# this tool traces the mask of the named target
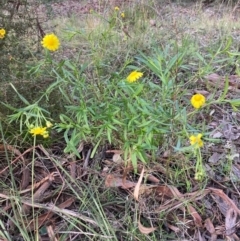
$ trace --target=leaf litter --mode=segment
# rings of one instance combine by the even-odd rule
[[[98,222],[92,218],[79,212],[74,208],[77,204],[79,200],[74,196],[69,186],[75,183],[81,186],[81,182],[88,182],[90,178],[97,175],[101,185],[95,188],[108,190],[115,189],[121,189],[122,195],[129,196],[138,203],[138,210],[139,216],[137,224],[139,230],[142,234],[149,235],[157,230],[160,222],[159,213],[164,215],[163,222],[164,228],[173,231],[178,237],[187,233],[193,237],[198,237],[198,240],[218,240],[219,237],[226,238],[236,238],[238,234],[240,207],[238,191],[238,186],[234,192],[226,187],[223,191],[221,186],[214,182],[204,188],[198,186],[194,179],[190,179],[193,185],[192,191],[188,191],[184,188],[178,188],[172,185],[165,184],[160,177],[164,172],[167,176],[167,171],[163,172],[163,169],[167,162],[158,163],[148,167],[138,166],[138,170],[139,176],[133,177],[133,167],[130,166],[126,167],[120,150],[109,150],[105,151],[107,158],[101,161],[101,169],[93,172],[90,167],[92,160],[88,159],[88,166],[86,166],[86,158],[90,157],[87,155],[79,161],[76,157],[66,158],[59,156],[59,160],[65,160],[59,167],[53,160],[56,156],[53,149],[50,152],[40,145],[35,147],[36,157],[34,163],[34,183],[31,183],[31,163],[27,162],[27,156],[32,152],[33,147],[22,153],[18,149],[12,146],[1,144],[0,149],[11,153],[12,159],[10,163],[14,172],[19,179],[19,198],[13,197],[8,189],[0,191],[0,197],[2,205],[2,210],[0,214],[8,227],[9,232],[16,229],[14,220],[20,220],[20,215],[25,215],[26,219],[23,224],[27,226],[27,231],[32,232],[45,226],[47,230],[53,230],[64,214],[78,219],[87,224],[88,222],[94,228],[98,228]],[[220,165],[227,153],[219,151],[212,154],[208,161],[212,165]],[[235,176],[239,178],[239,166],[238,160],[233,165],[231,170],[233,181]],[[7,176],[6,170],[11,166],[2,166],[0,170],[0,174],[2,178]],[[90,147],[82,145],[80,149],[80,155],[84,150],[87,154]],[[21,207],[18,213],[10,211],[18,203]],[[227,150],[231,150],[236,154],[238,146],[233,144]],[[53,232],[49,231],[47,235],[51,237]],[[19,171],[15,166],[22,166]],[[11,219],[5,218],[7,213]],[[63,170],[69,174],[69,178],[63,171]],[[38,216],[32,216],[38,211]],[[31,193],[33,194],[32,198],[28,198]],[[154,169],[155,176],[151,173]],[[86,172],[84,176],[80,175],[84,172]],[[169,155],[167,158],[174,158]],[[160,163],[162,167],[159,169]],[[224,182],[222,178],[222,186]],[[205,205],[208,201],[209,205]],[[143,219],[145,225],[142,224]]]

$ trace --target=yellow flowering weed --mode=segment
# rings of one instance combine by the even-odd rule
[[[127,77],[127,81],[131,83],[136,81],[143,76],[143,73],[142,72],[134,71],[130,73]]]
[[[50,121],[46,121],[46,127],[49,128],[53,126],[53,125]]]
[[[119,11],[119,7],[116,6],[114,9],[115,11]]]
[[[1,28],[0,31],[0,39],[3,39],[5,37],[6,31],[5,29]]]
[[[123,18],[125,18],[125,13],[123,11],[121,14],[122,19]]]
[[[44,138],[48,138],[49,137],[49,133],[48,132],[46,129],[48,128],[46,127],[33,127],[29,132],[34,136],[38,135],[42,135]]]
[[[55,34],[51,33],[53,34],[48,34],[44,36],[43,40],[41,42],[42,46],[47,49],[51,51],[55,51],[59,48],[60,44],[60,42],[58,38]]]
[[[189,139],[190,140],[190,144],[196,147],[202,147],[203,145],[203,141],[201,140],[202,136],[202,134],[199,134],[195,135],[191,135]]]
[[[205,97],[201,94],[197,94],[193,95],[191,99],[191,103],[194,108],[198,109],[204,105],[206,101]]]

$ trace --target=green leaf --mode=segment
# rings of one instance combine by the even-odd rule
[[[229,86],[229,82],[228,78],[225,79],[224,90],[222,94],[219,98],[219,101],[223,101],[226,96],[226,95],[228,91]]]
[[[12,83],[10,83],[10,85],[17,94],[22,101],[27,105],[30,105],[30,103],[19,93],[18,92]]]
[[[236,108],[240,106],[240,99],[234,99],[232,100],[225,100],[229,103],[230,103],[234,111],[238,111],[238,108]]]

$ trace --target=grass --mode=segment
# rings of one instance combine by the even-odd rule
[[[61,47],[55,52],[42,49],[40,44],[31,46],[31,38],[25,43],[29,53],[23,67],[19,67],[17,54],[11,59],[12,71],[0,85],[2,93],[0,124],[1,133],[0,196],[0,240],[10,240],[84,240],[193,240],[210,237],[215,240],[213,235],[220,225],[228,224],[228,213],[220,208],[221,202],[237,212],[239,183],[238,108],[240,104],[237,87],[231,76],[238,75],[238,56],[237,29],[239,25],[231,5],[218,4],[207,9],[202,9],[200,3],[168,2],[160,5],[157,1],[122,3],[117,11],[108,1],[100,1],[94,6],[87,6],[88,11],[78,17],[76,12],[59,17],[52,12],[54,16],[40,26],[47,32],[54,32],[61,42]],[[206,97],[206,102],[199,110],[193,107],[190,100],[196,92]],[[34,127],[42,127],[50,136],[44,139],[41,135],[33,136],[28,132]],[[203,147],[190,145],[190,137],[196,137],[198,133],[202,134]],[[143,76],[132,83],[127,82],[127,77],[133,71],[142,72]],[[10,33],[0,47],[5,51],[11,43]],[[224,231],[218,231],[217,238],[224,238],[228,236]],[[211,80],[208,76],[213,73],[218,74],[220,79]],[[215,230],[211,234],[208,224]],[[48,126],[48,121],[54,125]]]

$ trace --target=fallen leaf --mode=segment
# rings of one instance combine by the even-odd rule
[[[123,179],[123,177],[115,177],[114,175],[110,174],[106,176],[105,182],[105,186],[108,187],[120,187],[124,189],[128,189],[136,186],[136,183],[126,180]]]
[[[211,218],[207,218],[205,221],[205,224],[204,225],[208,231],[211,235],[210,241],[216,241],[217,239],[217,234],[213,224],[211,220],[209,219]]]
[[[208,162],[213,164],[217,164],[219,161],[223,156],[223,154],[220,154],[216,152],[212,154],[208,161]]]
[[[140,186],[143,178],[144,171],[144,168],[143,167],[138,181],[135,187],[134,192],[134,196],[135,200],[139,201],[138,200]]]
[[[217,86],[219,88],[223,88],[225,85],[225,81],[228,80],[229,84],[228,90],[232,90],[236,92],[240,92],[239,87],[240,89],[240,83],[239,85],[240,77],[238,75],[222,76],[219,75],[215,73],[213,73],[206,76],[205,77],[206,80],[208,80],[208,84],[209,84],[216,87]]]
[[[141,233],[144,234],[148,234],[155,231],[157,228],[155,227],[148,228],[143,226],[140,222],[139,220],[138,222],[138,227]]]
[[[120,150],[107,150],[106,153],[111,153],[118,154],[122,154],[124,152]]]
[[[173,186],[167,185],[169,186],[160,186],[156,188],[156,193],[160,196],[162,196],[163,200],[167,198],[166,203],[167,203],[176,209],[178,209],[177,208],[182,210],[185,211],[185,208],[183,200],[185,201],[185,198],[183,194],[179,192],[177,188]],[[192,205],[188,204],[187,207],[188,210],[190,214],[193,218],[196,226],[201,227],[202,225],[202,219],[201,217],[196,210]],[[173,202],[170,204],[169,203],[169,198],[171,198]],[[161,206],[160,208],[157,210],[161,210]],[[160,205],[163,206],[164,204]],[[169,206],[168,208],[170,208]]]
[[[55,233],[52,225],[50,225],[46,227],[48,235],[51,241],[58,241],[58,240],[55,236],[56,234]]]
[[[121,154],[117,153],[115,153],[112,158],[114,163],[119,164],[123,163],[123,161],[121,157]]]
[[[170,229],[176,233],[179,233],[181,231],[180,228],[179,228],[168,223],[166,223],[166,226]]]
[[[223,191],[224,190],[213,188],[207,188],[213,193],[212,195],[219,203],[216,204],[218,204],[220,203],[220,210],[225,217],[226,217],[227,213],[227,209],[228,211],[230,208],[234,209],[240,216],[240,211],[236,205]],[[222,206],[224,207],[221,208],[221,206]],[[217,199],[215,198],[218,197]]]
[[[225,221],[226,235],[226,236],[230,236],[235,233],[235,231],[237,216],[238,216],[236,211],[232,208],[231,208],[227,211]]]
[[[160,180],[151,174],[148,174],[146,178],[148,181],[155,183],[159,183],[160,181]]]

